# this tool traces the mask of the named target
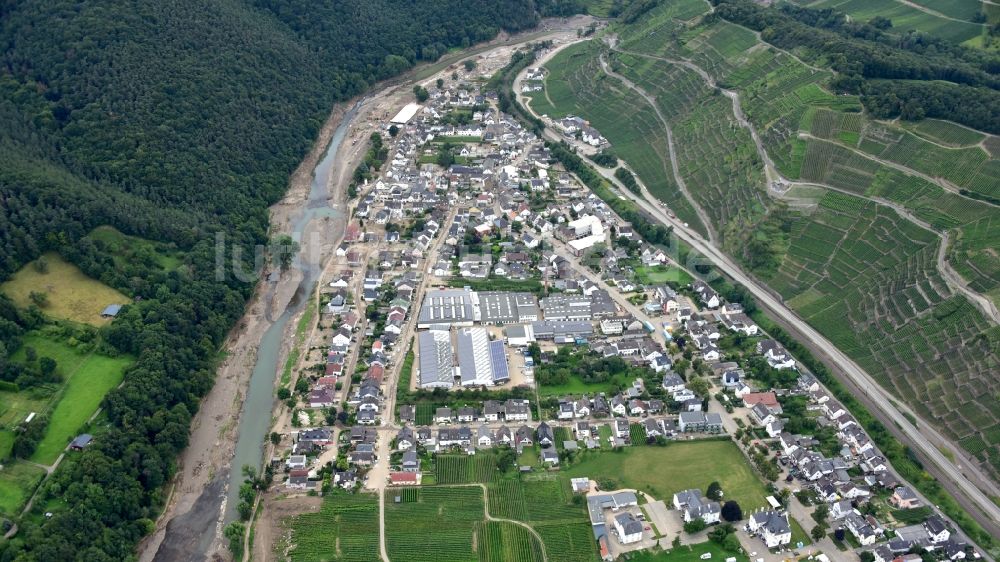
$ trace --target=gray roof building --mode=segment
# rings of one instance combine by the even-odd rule
[[[438,324],[446,325],[450,324],[465,325],[470,325],[479,319],[479,307],[476,293],[468,289],[435,289],[426,293],[418,315],[418,329]]]
[[[569,295],[557,294],[541,299],[540,303],[543,313],[545,320],[588,320],[592,317],[590,297],[579,295]]]
[[[533,294],[524,292],[479,292],[478,297],[482,324],[508,324],[528,322],[538,320],[539,316],[539,309],[537,299]]]
[[[452,387],[454,376],[454,365],[450,333],[442,330],[431,330],[418,333],[418,344],[419,364],[418,383],[421,388],[443,387],[448,388]]]

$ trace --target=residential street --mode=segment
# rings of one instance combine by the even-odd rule
[[[775,315],[799,339],[836,366],[838,375],[851,386],[856,396],[892,430],[919,453],[931,473],[938,477],[942,485],[966,508],[968,512],[994,536],[1000,536],[1000,508],[988,496],[1000,497],[1000,489],[975,465],[965,464],[961,469],[949,461],[938,446],[961,458],[963,454],[951,440],[946,439],[909,407],[893,399],[891,395],[856,363],[786,305],[771,290],[747,273],[729,257],[679,220],[669,216],[644,187],[642,196],[633,193],[614,177],[613,170],[605,169],[590,162],[592,168],[618,188],[619,194],[634,202],[644,211],[665,225],[673,227],[674,233],[751,293],[761,307]],[[566,141],[565,137],[553,130],[549,121],[544,133],[549,139],[558,142]],[[546,52],[546,58],[551,58],[559,48]],[[522,104],[531,112],[530,105],[524,104],[524,96],[519,95]],[[914,425],[907,418],[918,420]]]

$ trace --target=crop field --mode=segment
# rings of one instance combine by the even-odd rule
[[[497,472],[496,457],[488,453],[478,453],[474,455],[437,455],[435,459],[435,469],[436,483],[442,484],[488,483],[494,478]]]
[[[490,516],[495,517],[523,521],[536,530],[542,538],[548,560],[556,562],[570,562],[596,560],[596,547],[584,505],[573,505],[567,481],[552,475],[532,475],[518,479],[498,481],[488,487]]]
[[[484,498],[482,489],[477,486],[462,487],[430,486],[419,488],[410,488],[389,492],[385,504],[386,546],[390,559],[411,561],[462,562],[477,560],[476,545],[473,539],[475,529],[484,519]]]
[[[704,228],[691,205],[674,181],[670,164],[666,132],[651,107],[615,79],[604,74],[600,67],[598,46],[593,40],[564,49],[547,64],[549,74],[546,80],[546,91],[557,109],[555,116],[575,114],[585,118],[608,139],[617,154],[629,164],[654,196],[666,202],[678,216],[704,233]]]
[[[293,562],[325,562],[329,561],[374,562],[379,561],[378,507],[377,496],[370,494],[333,493],[325,497],[319,511],[295,516],[285,522],[290,531],[290,542],[289,559]]]
[[[23,461],[16,461],[11,463],[4,464],[0,471],[0,515],[17,515],[36,486],[41,480],[44,475],[44,470]]]
[[[862,21],[867,21],[876,16],[882,16],[891,20],[895,31],[917,30],[942,39],[957,43],[961,43],[978,37],[982,32],[984,26],[967,21],[957,21],[937,16],[907,5],[896,0],[822,0],[810,2],[798,0],[798,4],[816,8],[834,8]],[[964,14],[960,19],[967,19],[967,15],[971,10],[971,0],[921,0],[913,3],[919,4],[946,15]]]
[[[634,423],[629,425],[630,435],[630,441],[632,445],[642,445],[646,443],[646,429],[640,424]]]
[[[48,268],[43,272],[36,267],[37,261],[29,263],[12,276],[10,280],[0,285],[0,292],[7,294],[19,307],[28,307],[32,302],[30,295],[33,291],[47,294],[48,303],[40,308],[45,314],[54,318],[98,326],[108,323],[109,320],[101,318],[100,314],[105,307],[111,304],[126,304],[131,300],[116,290],[86,275],[75,266],[67,262],[54,252],[49,252],[44,255]]]
[[[663,447],[628,446],[622,453],[589,453],[563,473],[568,477],[611,478],[621,487],[633,488],[647,492],[657,498],[669,501],[674,493],[692,488],[705,490],[712,481],[719,481],[727,499],[735,499],[746,512],[765,505],[766,488],[733,442],[725,438],[716,440],[699,440],[687,442],[672,442]]]
[[[790,302],[811,323],[839,347],[848,353],[883,385],[917,408],[926,419],[938,420],[944,430],[971,451],[994,463],[997,447],[973,451],[980,429],[992,427],[1000,420],[1000,406],[992,399],[1000,391],[1000,381],[982,374],[1000,369],[996,343],[990,343],[989,322],[965,298],[953,297],[935,267],[938,238],[886,209],[858,198],[831,192],[820,201],[819,210],[793,226],[791,245],[779,271],[768,284],[789,299],[798,295],[813,294],[809,299],[793,300]]]
[[[985,139],[988,135],[950,122],[933,119],[925,119],[917,122],[903,122],[905,127],[920,136],[934,142],[956,148],[976,145]]]
[[[680,173],[696,203],[708,214],[717,230],[724,232],[736,221],[751,222],[766,212],[767,200],[764,190],[763,166],[749,133],[736,121],[729,98],[714,93],[694,71],[682,66],[666,64],[659,60],[626,54],[617,56],[615,65],[619,72],[654,97],[661,113],[672,128]]]
[[[861,148],[871,154],[933,177],[943,178],[956,185],[994,197],[1000,196],[1000,161],[991,159],[988,153],[978,146],[963,148],[945,148],[902,129],[878,126],[870,128],[875,131],[872,139],[867,138],[871,133],[865,130],[862,140],[870,140],[874,142],[862,142]]]
[[[516,524],[508,522],[486,521],[476,524],[474,542],[481,562],[505,562],[510,561],[541,562],[543,558],[540,544],[528,529]]]

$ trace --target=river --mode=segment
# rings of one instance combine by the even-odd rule
[[[307,303],[312,302],[311,296],[323,268],[320,248],[316,247],[317,242],[305,239],[312,228],[327,228],[312,223],[327,219],[340,232],[345,228],[344,212],[329,205],[330,194],[329,180],[336,155],[362,102],[357,102],[344,116],[334,133],[323,157],[315,168],[308,198],[302,212],[292,219],[292,229],[289,234],[300,244],[300,250],[291,266],[303,275],[294,295],[284,310],[265,333],[259,346],[256,361],[239,419],[238,437],[231,465],[224,520],[226,524],[237,518],[239,488],[243,480],[242,467],[249,465],[260,471],[263,463],[264,444],[271,426],[274,401],[275,380],[281,370],[279,363],[282,345],[290,320],[298,315]],[[269,309],[268,318],[273,317]]]
[[[361,105],[362,99],[345,113],[333,134],[324,154],[314,169],[307,199],[292,218],[288,234],[301,245],[288,274],[300,276],[299,284],[286,307],[274,311],[277,279],[268,279],[265,317],[270,323],[260,341],[238,423],[238,431],[232,459],[227,469],[217,472],[195,501],[191,509],[168,522],[163,539],[153,557],[154,562],[201,561],[211,558],[213,545],[224,526],[238,518],[239,488],[243,480],[242,467],[248,465],[260,471],[264,461],[263,452],[271,425],[275,396],[275,381],[282,369],[279,363],[284,340],[291,332],[289,324],[312,300],[313,291],[323,269],[321,240],[340,240],[347,225],[344,209],[331,206],[330,180],[337,154]],[[331,236],[311,236],[319,229],[335,229]]]

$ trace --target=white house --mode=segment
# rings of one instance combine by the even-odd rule
[[[615,531],[619,539],[622,544],[629,544],[637,542],[642,539],[643,525],[631,512],[624,512],[615,516],[614,521],[614,525]]]
[[[760,537],[765,543],[768,548],[776,548],[780,546],[789,544],[791,541],[791,530],[786,514],[773,511],[761,511],[751,515],[748,525],[751,533]]]

